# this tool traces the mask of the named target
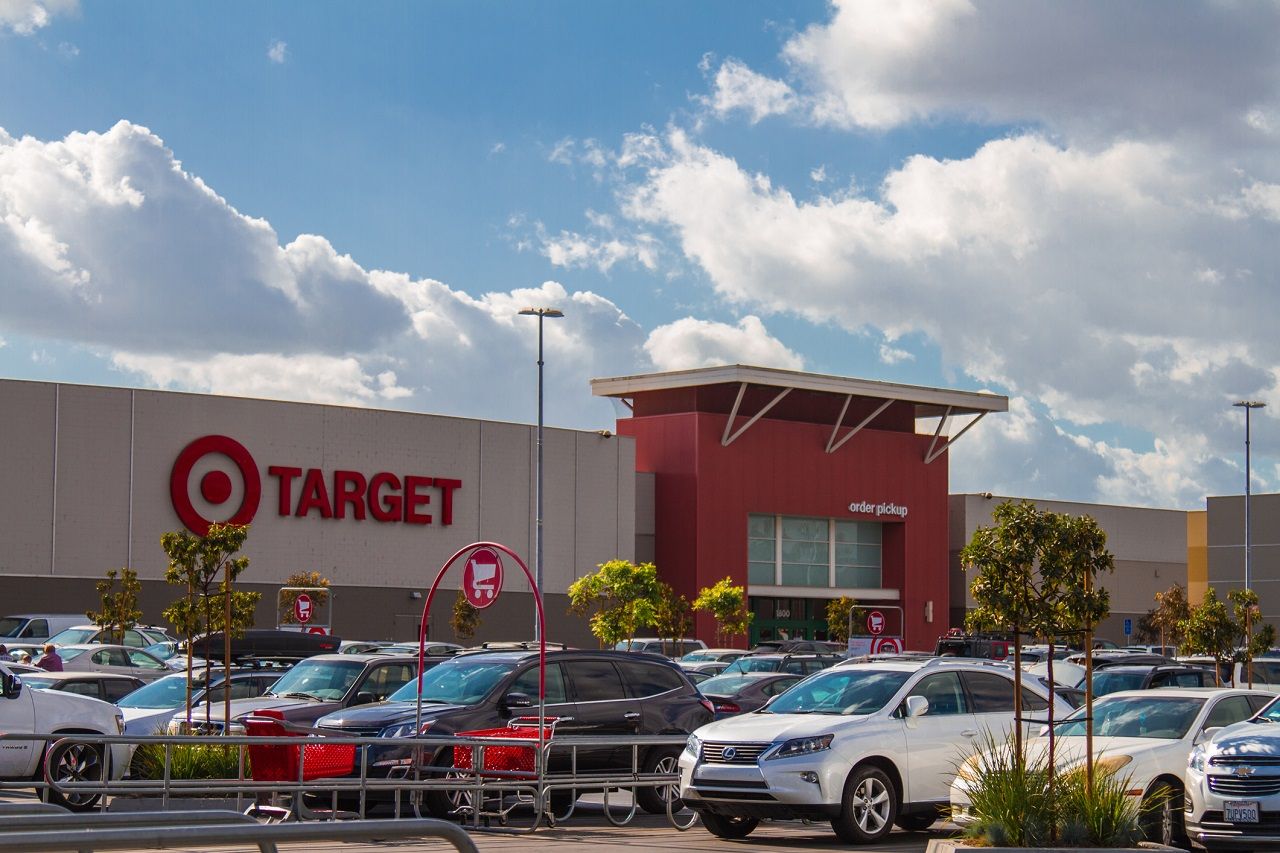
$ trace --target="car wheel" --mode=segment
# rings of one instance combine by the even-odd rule
[[[54,747],[47,755],[44,763],[46,779],[60,783],[77,782],[104,782],[106,775],[106,766],[103,747],[96,744],[69,742]],[[42,798],[45,802],[64,807],[73,812],[83,812],[93,809],[102,798],[100,793],[84,793],[73,791],[64,793],[46,787],[42,792]]]
[[[424,804],[432,817],[443,819],[457,818],[459,809],[470,804],[471,794],[460,787],[449,789],[428,789],[424,795]],[[432,762],[432,768],[450,768],[454,765],[452,748],[445,748]],[[446,779],[459,777],[459,774],[434,770],[425,775],[431,779]]]
[[[1142,810],[1142,828],[1147,841],[1175,847],[1188,847],[1188,841],[1185,830],[1183,810],[1183,790],[1179,787],[1163,781],[1154,786],[1143,799]]]
[[[876,766],[864,765],[855,769],[846,782],[839,816],[832,819],[831,824],[837,835],[846,843],[863,844],[875,842],[887,836],[892,830],[897,814],[897,796],[893,783],[885,773]]]
[[[896,825],[903,830],[909,832],[923,832],[930,828],[938,819],[938,813],[930,811],[904,815],[899,815],[896,820]]]
[[[669,800],[673,812],[681,810],[684,806],[678,795],[678,783],[664,786],[638,788],[635,795],[637,803],[648,814],[666,814]],[[647,758],[641,772],[647,774],[679,774],[678,758],[680,753],[674,751],[653,750]]]
[[[735,817],[719,815],[708,812],[702,812],[700,818],[707,830],[717,837],[728,839],[743,839],[757,827],[759,822],[758,818],[735,816]]]

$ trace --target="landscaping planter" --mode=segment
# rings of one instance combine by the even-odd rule
[[[972,846],[963,839],[930,839],[925,853],[967,853],[972,850],[976,853],[989,853],[994,850],[1003,853],[1053,853],[1114,853],[1119,850],[1172,851],[1181,849],[1148,842],[1140,842],[1134,847],[1120,848],[1072,847],[1034,848]]]

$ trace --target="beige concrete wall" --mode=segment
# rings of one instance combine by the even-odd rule
[[[509,545],[533,567],[535,431],[534,426],[375,410],[203,395],[0,380],[0,467],[9,486],[0,493],[0,609],[64,610],[56,601],[34,601],[23,591],[24,577],[83,578],[85,583],[66,588],[72,611],[83,609],[85,592],[108,569],[131,564],[145,580],[162,580],[167,559],[159,545],[160,534],[183,527],[170,500],[170,472],[181,450],[197,437],[219,433],[239,441],[251,454],[262,477],[262,499],[243,553],[251,559],[245,581],[270,586],[301,570],[319,570],[337,587],[400,590],[425,590],[450,554],[474,540],[494,540]],[[560,594],[574,579],[615,557],[635,559],[634,439],[582,431],[544,429],[545,589]],[[429,488],[432,525],[277,514],[278,481],[266,473],[269,464],[322,469],[330,491],[336,469],[455,478],[464,484],[454,492],[453,525],[440,525],[439,491]],[[200,461],[188,479],[188,493],[205,518],[222,521],[238,506],[243,489],[240,475],[224,456],[213,454]],[[227,503],[211,507],[200,495],[200,477],[212,468],[229,472],[234,492]],[[518,567],[508,563],[506,589],[514,594],[530,589]],[[442,585],[456,589],[461,575],[455,570]],[[294,481],[292,498],[296,506],[301,482]]]
[[[1176,584],[1187,585],[1187,513],[1183,511],[1031,499],[1040,510],[1093,517],[1107,533],[1107,546],[1115,560],[1115,572],[1100,579],[1111,595],[1111,617],[1098,629],[1101,636],[1123,644],[1123,619],[1130,618],[1135,626],[1139,618],[1155,606],[1154,595]],[[975,603],[967,589],[970,578],[961,571],[958,554],[979,526],[990,526],[993,509],[1005,500],[1021,500],[999,495],[966,494],[950,496],[949,510],[950,522],[949,538],[953,619]]]

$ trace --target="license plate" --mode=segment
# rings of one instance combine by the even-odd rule
[[[1257,801],[1225,801],[1224,806],[1224,817],[1227,822],[1236,823],[1259,823],[1259,810]]]

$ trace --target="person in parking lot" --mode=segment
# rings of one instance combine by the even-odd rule
[[[51,672],[60,672],[64,670],[62,658],[57,654],[56,647],[52,644],[45,644],[43,647],[43,654],[34,662],[36,666]]]

